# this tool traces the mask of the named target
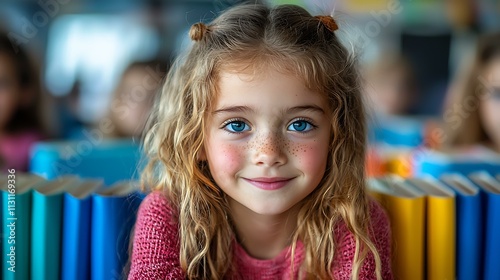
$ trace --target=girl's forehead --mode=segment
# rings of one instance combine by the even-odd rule
[[[281,72],[289,74],[287,72],[293,73],[292,69],[294,68],[291,61],[284,61],[284,59],[280,59],[272,58],[266,55],[261,56],[246,57],[236,58],[232,58],[220,61],[220,67],[221,71],[230,72],[239,72],[249,74],[257,74],[263,72],[272,70]]]
[[[287,101],[294,102],[307,102],[305,103],[321,100],[317,103],[324,107],[324,112],[330,112],[330,106],[328,106],[328,98],[322,93],[316,90],[309,88],[303,79],[297,73],[271,67],[259,68],[259,71],[250,67],[239,65],[236,67],[225,68],[219,72],[216,90],[212,105],[216,107],[223,103],[231,103],[243,101],[240,97],[246,100],[257,100],[257,102],[275,102],[277,99],[270,96],[280,96],[284,99],[279,99],[278,104],[283,106]],[[267,101],[258,97],[260,93],[264,93],[264,96],[269,97]]]
[[[317,85],[313,86],[310,81],[311,80],[304,71],[300,70],[297,61],[275,58],[271,59],[267,59],[260,57],[262,58],[257,58],[241,60],[232,60],[221,62],[218,72],[218,80],[220,81],[221,75],[228,74],[242,74],[248,79],[261,79],[272,73],[277,73],[298,79],[308,88],[313,89],[317,89]]]

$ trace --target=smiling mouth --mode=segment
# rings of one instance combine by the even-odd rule
[[[250,178],[245,178],[243,179],[252,185],[260,189],[267,190],[276,190],[284,187],[294,178],[287,178],[276,177],[272,178],[255,178],[249,179]]]

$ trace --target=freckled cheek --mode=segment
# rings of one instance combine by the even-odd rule
[[[326,163],[328,151],[328,149],[326,145],[319,144],[315,142],[304,144],[298,144],[290,145],[290,153],[298,164],[300,165],[302,170],[308,172],[319,172],[326,167]]]

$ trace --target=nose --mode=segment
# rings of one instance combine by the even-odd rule
[[[269,167],[274,166],[279,166],[285,164],[287,161],[287,157],[285,151],[285,141],[281,135],[274,133],[264,133],[255,138],[254,145],[254,162],[256,165]]]

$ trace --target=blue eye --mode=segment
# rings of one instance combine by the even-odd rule
[[[303,120],[299,120],[295,121],[288,126],[288,130],[293,131],[302,132],[306,132],[311,130],[315,127],[312,124],[307,121]]]
[[[241,121],[232,121],[226,124],[225,124],[224,128],[230,132],[236,133],[240,133],[246,131],[248,131],[250,128],[245,122]]]

